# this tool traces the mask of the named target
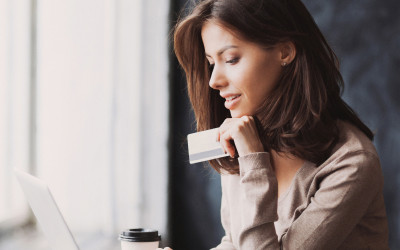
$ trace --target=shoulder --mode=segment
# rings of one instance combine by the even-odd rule
[[[338,141],[336,145],[333,149],[331,155],[327,160],[327,162],[335,161],[339,159],[353,158],[353,156],[358,156],[362,158],[367,158],[369,159],[374,158],[379,159],[378,154],[371,140],[361,131],[353,125],[347,122],[339,120],[338,122],[338,127],[340,135]]]
[[[376,150],[372,142],[363,132],[353,125],[348,122],[339,120],[337,123],[338,127],[340,133],[339,140],[335,149],[341,152],[341,151],[346,152],[346,151],[351,152],[356,152],[361,151],[372,154],[378,157]]]
[[[342,121],[338,121],[338,126],[340,133],[339,141],[333,150],[331,155],[324,163],[319,166],[320,172],[324,176],[333,174],[344,178],[348,178],[354,181],[365,183],[370,182],[370,184],[375,183],[377,187],[381,187],[383,184],[383,178],[378,155],[376,150],[371,140],[361,131],[350,123]]]

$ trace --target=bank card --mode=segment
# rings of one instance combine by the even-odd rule
[[[221,146],[219,141],[217,141],[217,136],[218,128],[213,129],[190,134],[187,137],[188,141],[189,159],[190,163],[192,164],[196,163],[215,159],[223,157],[229,156],[229,154],[224,152]]]

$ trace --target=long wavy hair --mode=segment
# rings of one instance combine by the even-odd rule
[[[339,64],[336,56],[303,3],[299,0],[205,0],[196,3],[191,13],[178,22],[174,30],[174,50],[179,62],[186,74],[189,97],[195,113],[198,131],[219,127],[225,119],[230,117],[230,112],[224,106],[224,100],[219,96],[218,91],[209,87],[208,83],[210,79],[211,71],[207,62],[201,35],[201,30],[205,22],[212,20],[217,22],[227,29],[232,31],[245,41],[253,42],[263,47],[273,46],[279,43],[291,41],[295,46],[296,54],[294,59],[288,66],[284,67],[278,83],[255,115],[258,131],[265,150],[286,153],[319,164],[323,162],[330,156],[332,149],[339,139],[339,131],[337,125],[337,120],[342,120],[350,122],[362,131],[372,140],[374,135],[369,128],[361,121],[355,113],[341,98],[343,87],[343,79],[339,71]],[[239,173],[237,159],[224,158],[219,161],[210,161],[212,167],[221,173],[221,167],[231,173]]]

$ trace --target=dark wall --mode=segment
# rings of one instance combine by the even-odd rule
[[[221,195],[220,178],[210,166],[201,163],[190,165],[188,159],[188,152],[186,140],[186,136],[190,133],[194,132],[196,128],[195,119],[188,99],[185,78],[183,72],[179,67],[175,56],[171,54],[170,89],[171,97],[171,113],[170,117],[171,121],[170,125],[171,129],[170,148],[170,168],[169,227],[171,247],[175,250],[200,250],[209,249],[219,243],[223,234],[223,230],[220,221],[220,199]],[[177,17],[182,14],[182,7],[187,4],[185,0],[176,0],[172,2],[170,19],[171,18],[172,26],[176,23]]]
[[[400,151],[400,39],[400,0],[333,0],[325,1],[303,0],[341,61],[341,69],[345,82],[344,100],[350,105],[376,134],[374,142],[380,156],[385,180],[384,192],[389,224],[391,249],[400,249],[400,196],[397,192],[400,188],[400,173],[397,155]],[[171,246],[176,250],[185,249],[199,250],[208,249],[218,244],[223,233],[219,213],[221,189],[219,176],[215,174],[211,168],[201,164],[189,165],[187,153],[186,135],[195,129],[194,119],[187,97],[184,77],[171,50],[171,101],[170,180],[170,214],[169,224]],[[171,24],[174,25],[182,7],[187,1],[172,0]]]

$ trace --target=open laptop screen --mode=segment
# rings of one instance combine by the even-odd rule
[[[37,219],[52,249],[63,250],[79,250],[74,238],[71,233],[49,189],[46,183],[35,177],[19,170],[14,170],[17,178]]]

